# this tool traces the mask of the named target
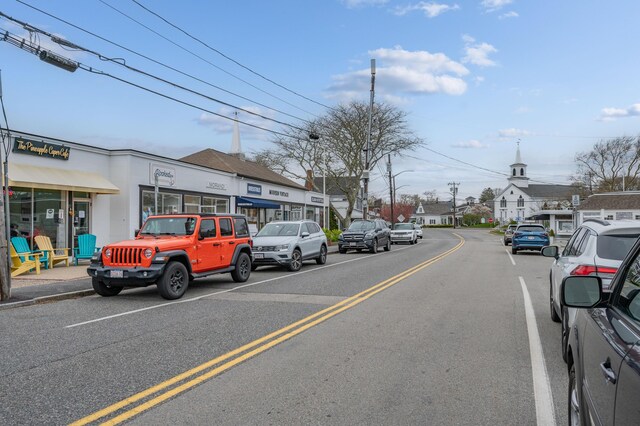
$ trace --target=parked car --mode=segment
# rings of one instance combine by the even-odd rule
[[[366,249],[373,253],[377,252],[379,247],[383,246],[385,251],[389,251],[391,246],[390,230],[386,222],[380,219],[361,219],[353,221],[347,229],[342,232],[339,236],[338,244],[340,253],[345,253],[349,250],[354,249],[358,251]]]
[[[416,229],[412,223],[396,223],[390,231],[391,243],[396,244],[402,242],[408,243],[412,245],[417,242],[418,238]]]
[[[514,232],[518,225],[516,224],[509,224],[505,230],[504,236],[503,238],[503,242],[505,246],[509,245],[512,241],[512,237]]]
[[[416,223],[415,222],[414,226],[418,238],[423,239],[423,229],[421,225]]]
[[[253,239],[253,249],[254,261],[251,267],[254,269],[262,265],[278,265],[287,267],[291,271],[299,271],[304,260],[315,260],[318,265],[326,263],[328,245],[325,233],[317,223],[309,220],[300,221],[281,221],[268,223],[259,231]]]
[[[610,292],[603,291],[603,278],[598,276],[570,276],[564,279],[561,288],[562,304],[577,311],[575,321],[570,330],[567,351],[567,362],[569,379],[567,404],[569,408],[569,425],[638,425],[638,396],[640,392],[640,241],[636,241],[611,281]]]
[[[549,278],[550,282],[549,295],[549,302],[551,319],[556,322],[562,322],[562,354],[565,361],[568,331],[573,323],[576,312],[572,309],[567,309],[561,305],[560,287],[563,280],[568,276],[598,276],[602,279],[603,291],[608,292],[612,278],[617,271],[622,261],[640,235],[640,221],[609,221],[594,219],[587,219],[573,234],[561,254],[557,246],[551,246],[543,248],[542,255],[555,258],[550,268]]]
[[[518,251],[525,250],[533,250],[540,251],[545,246],[549,245],[550,242],[548,233],[543,225],[535,224],[519,224],[513,234],[511,243],[512,249],[512,254],[517,254]]]
[[[191,280],[215,274],[230,273],[234,282],[245,282],[250,276],[252,259],[251,242],[246,216],[237,214],[184,214],[157,215],[148,217],[135,239],[108,244],[92,257],[87,272],[92,278],[92,285],[96,293],[104,297],[115,296],[125,287],[142,287],[155,284],[161,296],[166,299],[178,299],[184,295]]]

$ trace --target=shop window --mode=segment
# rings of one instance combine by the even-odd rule
[[[229,204],[227,199],[223,199],[203,196],[202,199],[202,213],[229,213]]]
[[[158,212],[154,212],[155,204],[155,196],[153,191],[142,191],[142,211],[147,212],[162,214],[180,213],[182,204],[182,195],[178,194],[158,192]]]
[[[184,195],[184,212],[187,213],[200,213],[200,201],[201,197],[200,196],[188,195]]]

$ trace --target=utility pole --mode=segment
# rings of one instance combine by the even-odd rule
[[[9,188],[8,173],[8,147],[10,143],[10,132],[3,100],[2,92],[1,75],[0,76],[0,102],[2,109],[5,124],[6,134],[0,127],[0,135],[1,139],[0,150],[0,163],[3,163],[4,180],[3,190],[4,196],[0,203],[0,299],[1,301],[9,300],[11,288],[11,275],[10,270],[11,262],[9,245],[10,243]],[[3,150],[5,155],[3,162],[2,155]]]
[[[370,101],[369,116],[367,138],[365,153],[365,165],[363,173],[364,186],[363,195],[364,200],[363,209],[363,218],[368,219],[368,189],[370,165],[370,157],[369,153],[371,144],[372,118],[372,113],[374,101],[375,69],[375,59],[371,59],[371,78]]]
[[[456,195],[458,190],[457,186],[461,185],[458,181],[458,183],[454,182],[451,182],[447,184],[453,189],[451,191],[453,195],[453,227],[455,230],[456,226]]]
[[[389,178],[390,203],[390,221],[392,224],[392,228],[395,221],[394,216],[394,189],[392,172],[391,157],[389,153],[388,155],[388,161],[387,165]]]

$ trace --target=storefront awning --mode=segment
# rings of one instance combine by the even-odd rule
[[[236,206],[241,207],[263,208],[274,209],[280,209],[281,205],[277,203],[265,200],[247,197],[236,197]]]
[[[105,194],[116,194],[120,192],[119,188],[102,176],[96,173],[47,167],[11,163],[9,166],[9,186],[48,189],[55,189],[67,191],[78,191]]]

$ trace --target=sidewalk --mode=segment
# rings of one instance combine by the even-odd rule
[[[58,265],[49,270],[41,269],[39,276],[32,272],[11,278],[11,296],[9,300],[0,302],[0,310],[39,303],[46,301],[66,299],[94,294],[91,279],[86,272],[88,265],[86,261],[77,266],[72,264],[68,267]],[[338,247],[336,243],[328,247],[328,254],[338,253]]]

